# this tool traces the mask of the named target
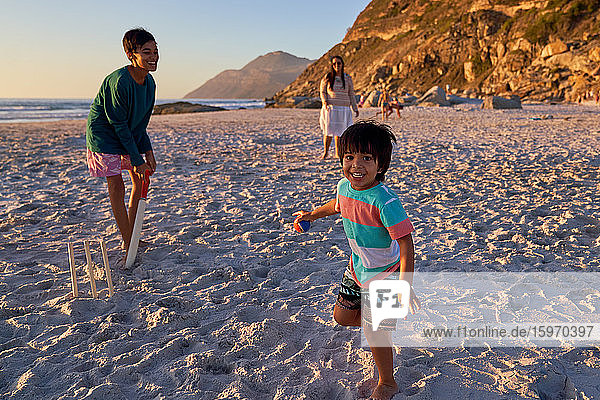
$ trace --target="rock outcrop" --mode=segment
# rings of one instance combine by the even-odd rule
[[[179,102],[169,103],[154,106],[153,114],[157,115],[164,114],[176,114],[191,113],[202,112],[221,111],[225,111],[226,109],[219,107],[212,106],[200,104],[195,104],[187,102],[183,102]]]
[[[491,94],[505,96],[514,94],[525,100],[575,101],[600,88],[600,3],[596,0],[435,0],[373,0],[360,14],[342,41],[311,65],[293,82],[275,95],[275,102],[284,103],[286,98],[297,96],[317,97],[320,80],[327,70],[330,56],[339,55],[344,58],[346,71],[352,76],[357,94],[369,94],[385,85],[393,94],[423,92],[433,86],[450,87],[480,96]]]
[[[226,99],[241,98],[260,98],[271,97],[275,93],[290,84],[313,60],[298,57],[281,51],[277,51],[258,57],[239,70],[226,70],[209,80],[198,88],[185,95],[184,98],[222,98]]]

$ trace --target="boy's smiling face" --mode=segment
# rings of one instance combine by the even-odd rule
[[[147,42],[143,45],[139,47],[133,52],[128,55],[130,59],[133,66],[152,72],[157,71],[157,65],[159,57],[158,49],[157,45],[155,41],[152,40]]]
[[[381,171],[376,160],[371,153],[360,153],[344,152],[342,163],[343,174],[350,182],[352,188],[356,190],[366,190],[375,186],[379,183],[376,179],[376,175]]]

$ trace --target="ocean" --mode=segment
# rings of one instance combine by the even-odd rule
[[[93,99],[24,99],[0,98],[0,123],[17,122],[25,122],[48,121],[67,119],[86,119]],[[184,101],[196,104],[202,104],[221,107],[230,110],[242,108],[263,108],[265,104],[264,100],[258,99],[160,99],[156,101],[156,105],[180,101]]]

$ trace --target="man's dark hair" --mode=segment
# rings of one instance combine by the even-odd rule
[[[385,180],[385,174],[389,168],[393,145],[396,141],[395,136],[389,126],[372,121],[360,121],[346,128],[339,140],[338,155],[343,165],[343,157],[345,153],[365,153],[373,155],[378,164],[379,171],[376,176],[376,179],[381,182]]]
[[[146,42],[151,41],[155,41],[154,36],[143,28],[135,28],[126,32],[123,38],[123,46],[125,53],[129,55],[131,53],[135,52],[139,47],[143,46]]]

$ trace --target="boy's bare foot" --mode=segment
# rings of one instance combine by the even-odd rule
[[[151,243],[140,239],[138,243],[138,247],[139,249],[148,248],[151,244]],[[122,248],[123,250],[127,250],[125,244],[122,244]]]
[[[380,383],[374,390],[371,395],[369,399],[378,400],[389,400],[398,392],[398,388],[397,384],[391,385]]]
[[[126,271],[129,270],[125,267],[126,261],[126,255],[124,255],[116,262],[115,266],[118,270],[122,271]]]
[[[325,153],[321,156],[321,160],[325,160],[327,158],[328,154],[326,153]]]

